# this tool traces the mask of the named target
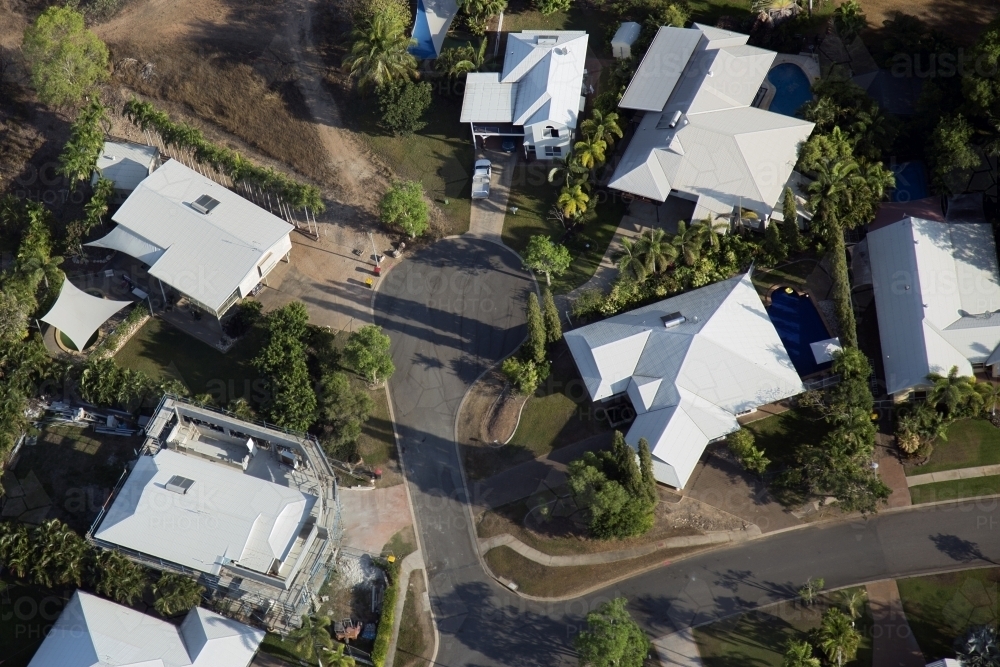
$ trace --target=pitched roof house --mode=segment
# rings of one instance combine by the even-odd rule
[[[961,376],[972,376],[975,367],[992,366],[995,374],[1000,367],[1000,273],[992,228],[988,223],[914,217],[909,215],[870,230],[867,239],[888,394],[903,396],[912,390],[929,386],[928,373],[946,374],[956,365]]]
[[[751,281],[748,273],[567,332],[564,336],[592,400],[599,401],[626,393],[638,415],[625,438],[635,448],[640,438],[646,438],[652,451],[656,480],[677,488],[683,488],[708,443],[738,429],[736,415],[803,392],[802,383]]]
[[[167,622],[81,591],[76,591],[30,662],[30,667],[248,667],[264,637],[264,632],[198,607],[191,609],[180,627]]]
[[[583,104],[582,90],[588,35],[581,31],[549,31],[528,30],[509,34],[502,72],[471,73],[467,75],[461,118],[461,122],[470,124],[473,138],[495,136],[523,137],[526,151],[534,151],[539,158],[564,156],[568,154]]]
[[[737,205],[756,212],[763,220],[773,212],[794,169],[799,145],[808,138],[815,124],[753,106],[776,53],[747,45],[748,35],[696,24],[690,29],[661,26],[618,106],[642,112],[638,125],[609,183],[609,187],[654,201],[664,202],[671,193],[697,201],[696,219],[713,214],[729,214]]]
[[[107,235],[86,245],[122,251],[148,265],[150,275],[169,285],[207,311],[218,316],[249,293],[290,251],[292,226],[232,191],[174,160],[169,160],[141,182],[112,218],[118,225]]]

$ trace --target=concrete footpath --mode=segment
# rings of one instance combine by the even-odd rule
[[[703,662],[691,628],[687,629],[661,637],[653,641],[653,646],[659,658],[660,664],[664,667],[703,667]]]
[[[622,550],[559,556],[550,555],[533,548],[509,534],[503,534],[479,540],[480,552],[484,554],[495,547],[506,546],[529,560],[551,567],[580,566],[611,563],[640,557],[663,549],[718,545],[745,541],[761,536],[761,531],[756,525],[750,525],[744,530],[722,531],[712,532],[700,535],[693,535],[670,538],[644,545]]]
[[[925,660],[906,619],[896,581],[891,578],[865,585],[873,620],[873,667],[924,667]]]
[[[1000,475],[1000,464],[990,465],[950,470],[910,476],[906,478],[907,486],[910,487],[948,481]]]

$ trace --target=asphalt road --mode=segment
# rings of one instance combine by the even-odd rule
[[[524,306],[531,283],[511,251],[483,240],[448,239],[418,252],[389,272],[375,300],[376,321],[391,335],[396,372],[390,384],[403,458],[428,568],[431,598],[441,640],[437,664],[451,667],[498,665],[549,667],[576,664],[571,643],[587,612],[616,595],[628,596],[632,612],[653,637],[797,595],[796,590],[810,577],[824,577],[828,589],[883,578],[1000,563],[1000,506],[993,500],[883,513],[870,519],[821,525],[780,533],[749,543],[710,552],[661,567],[598,592],[567,602],[540,603],[524,600],[497,584],[483,572],[473,547],[473,532],[453,437],[457,409],[468,386],[494,361],[512,351],[524,337]]]

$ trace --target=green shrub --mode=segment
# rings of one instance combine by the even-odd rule
[[[383,667],[388,655],[388,650],[393,628],[396,601],[398,597],[400,584],[399,579],[401,562],[397,561],[390,563],[376,563],[385,571],[387,578],[387,586],[383,596],[382,607],[375,640],[371,655],[372,661],[376,667]]]

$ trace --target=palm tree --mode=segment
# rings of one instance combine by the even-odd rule
[[[35,549],[28,531],[24,525],[11,522],[5,522],[0,525],[0,561],[13,573],[16,578],[21,579],[26,576],[35,557]]]
[[[730,222],[723,218],[707,216],[691,226],[697,229],[698,233],[702,236],[705,242],[714,250],[720,249],[720,237],[728,233],[730,226]]]
[[[467,17],[466,23],[470,31],[475,35],[484,35],[488,28],[488,23],[491,18],[498,15],[506,9],[507,5],[507,0],[460,0],[458,3],[459,7],[463,9]]]
[[[834,12],[834,22],[840,35],[847,45],[854,40],[867,25],[867,19],[858,0],[845,0]]]
[[[333,640],[327,628],[332,621],[326,616],[312,616],[302,615],[302,626],[289,634],[289,638],[295,641],[295,649],[305,660],[312,660],[316,652],[317,647],[332,649],[334,644]]]
[[[632,239],[624,236],[621,241],[622,250],[615,262],[621,275],[630,275],[635,279],[640,281],[645,279],[647,275],[645,265],[639,252],[639,245]]]
[[[574,144],[574,153],[579,164],[588,169],[592,170],[604,164],[606,160],[606,150],[608,145],[606,139],[594,138],[587,138]]]
[[[443,50],[435,62],[435,68],[453,78],[458,78],[472,72],[477,72],[484,66],[486,55],[487,40],[482,37],[478,49],[470,44]]]
[[[933,387],[928,397],[928,402],[932,405],[937,406],[944,405],[948,413],[951,414],[968,401],[978,402],[982,400],[980,395],[975,389],[976,382],[974,377],[959,376],[957,366],[953,366],[946,377],[936,373],[929,373],[926,378],[933,383]]]
[[[566,186],[581,185],[585,183],[589,174],[589,169],[579,163],[575,157],[571,155],[561,161],[550,169],[548,175],[548,182],[552,184],[562,180],[562,185]]]
[[[610,112],[603,114],[599,109],[594,109],[590,118],[582,122],[581,129],[583,136],[589,139],[597,139],[605,141],[608,146],[612,146],[616,138],[623,138],[623,133],[618,123],[619,115],[614,112]]]
[[[700,259],[702,250],[706,241],[705,237],[697,224],[688,227],[684,220],[678,222],[678,230],[676,235],[672,238],[672,243],[677,249],[679,255],[683,258],[686,265],[692,266]]]
[[[664,273],[671,264],[676,261],[679,253],[677,248],[667,238],[664,230],[657,228],[643,231],[640,235],[637,242],[636,251],[640,258],[647,274]]]
[[[324,647],[321,652],[323,653],[322,658],[319,662],[321,667],[356,667],[356,662],[354,658],[345,654],[346,645],[339,643],[335,643],[334,648],[330,649]]]
[[[860,617],[867,599],[865,590],[859,588],[849,592],[845,591],[841,593],[841,599],[852,622]]]
[[[50,588],[56,585],[61,585],[73,582],[78,586],[82,585],[82,579],[85,560],[88,552],[88,547],[85,541],[67,525],[56,519],[52,519],[41,524],[34,529],[31,538],[34,544],[35,556],[31,569],[36,582]]]
[[[991,416],[995,416],[997,405],[1000,401],[1000,385],[990,381],[984,382],[977,382],[974,387],[977,392],[980,396],[983,402],[985,408],[989,410]]]
[[[567,218],[575,219],[587,211],[590,198],[581,185],[564,186],[556,202]]]
[[[370,22],[354,29],[351,34],[353,41],[350,52],[344,57],[342,64],[352,78],[356,78],[359,89],[363,91],[415,76],[417,67],[416,58],[407,51],[414,40],[407,36],[405,27],[385,13],[377,13]]]
[[[198,605],[205,589],[194,580],[186,576],[170,573],[164,573],[152,587],[155,598],[154,607],[163,616],[172,616],[181,612],[185,612]]]
[[[782,662],[782,667],[820,667],[820,660],[813,655],[814,649],[812,645],[806,641],[798,641],[790,640],[787,644],[785,653]]]
[[[96,582],[95,588],[97,592],[123,604],[130,605],[142,596],[147,583],[147,573],[145,568],[131,561],[116,551],[104,551],[97,557],[92,577]]]
[[[824,613],[821,626],[818,633],[820,641],[820,647],[830,662],[834,663],[839,667],[855,658],[861,639],[861,635],[853,626],[851,619],[837,608],[830,608]]]

